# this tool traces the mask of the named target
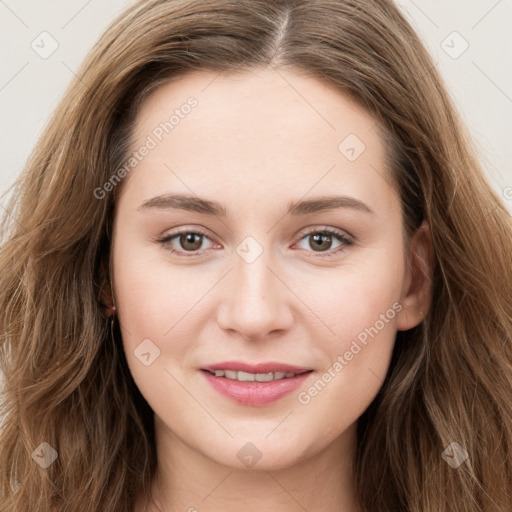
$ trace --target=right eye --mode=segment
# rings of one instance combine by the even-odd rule
[[[157,239],[157,242],[161,243],[164,248],[174,254],[186,257],[201,255],[207,249],[201,249],[204,239],[211,240],[205,233],[189,229],[182,229],[176,232],[167,234],[162,237]],[[176,249],[171,243],[176,239],[181,248],[182,249]]]

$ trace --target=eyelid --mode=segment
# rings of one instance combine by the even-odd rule
[[[335,249],[331,249],[325,252],[321,251],[315,254],[315,251],[305,251],[309,253],[313,252],[313,258],[321,258],[323,259],[339,255],[346,250],[346,248],[353,245],[356,239],[354,236],[343,230],[329,226],[317,227],[319,226],[314,226],[306,229],[306,231],[302,231],[300,238],[294,245],[301,242],[304,239],[313,234],[327,234],[337,239],[341,245]]]
[[[308,235],[313,233],[324,232],[330,232],[339,236],[344,237],[353,241],[357,241],[356,237],[347,231],[342,229],[329,226],[325,225],[315,225],[311,227],[304,228],[304,231],[300,231],[302,234],[300,239],[301,239]]]
[[[198,235],[209,240],[213,243],[216,243],[212,237],[207,234],[201,229],[194,228],[190,228],[185,226],[156,238],[155,242],[162,244],[164,246],[169,243],[175,238],[182,234],[190,234],[190,233]],[[188,257],[201,255],[202,253],[207,251],[207,249],[199,250],[192,252],[183,251],[174,249],[166,249],[170,252],[174,254],[178,254],[182,256]]]

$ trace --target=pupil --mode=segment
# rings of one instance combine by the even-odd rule
[[[331,239],[331,235],[321,234],[316,234],[312,236],[316,244],[317,243],[322,239],[322,238],[327,239],[328,243],[327,242],[327,247],[323,247],[325,248],[329,248],[328,246],[330,245]],[[322,244],[320,243],[319,245],[321,249],[322,248],[321,246]],[[316,250],[314,246],[311,247],[315,250]]]
[[[184,235],[182,235],[182,239],[181,242],[183,242],[183,238],[185,240],[184,244],[182,243],[183,247],[193,251],[199,249],[201,244],[199,235],[198,235],[194,233],[188,233]],[[194,243],[195,236],[199,239],[199,243]],[[192,247],[187,247],[188,243],[192,244]]]

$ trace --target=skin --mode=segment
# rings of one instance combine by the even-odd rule
[[[392,354],[396,332],[419,325],[430,303],[429,257],[432,244],[425,224],[405,246],[400,202],[385,164],[384,148],[375,119],[341,92],[295,70],[249,70],[234,76],[202,71],[157,88],[144,103],[134,126],[133,151],[140,147],[153,130],[192,95],[199,103],[125,178],[115,213],[112,254],[114,298],[128,363],[134,380],[154,412],[159,466],[151,491],[162,511],[273,510],[283,512],[314,511],[357,511],[352,466],[355,451],[357,421],[381,388]],[[285,362],[315,370],[298,390],[269,405],[256,407],[234,403],[210,387],[199,367],[228,360]],[[402,308],[368,342],[307,405],[298,400],[298,392],[308,390],[366,328],[372,326],[395,304]],[[186,194],[220,202],[227,209],[227,218],[170,208],[138,208],[147,200],[164,193]],[[365,203],[373,213],[349,206],[297,216],[285,215],[289,202],[332,194],[350,196]],[[337,148],[348,134],[355,134],[367,147],[355,161],[349,161]],[[148,367],[133,353],[144,339],[150,339],[161,353]],[[249,264],[236,250],[246,237],[254,237],[263,252]],[[175,232],[178,227],[207,234],[188,242],[184,237],[162,244],[155,239]],[[315,245],[314,234],[331,227],[352,239],[351,246],[329,237]],[[250,468],[236,454],[250,441],[262,457]],[[141,492],[135,509],[142,512],[146,506]]]

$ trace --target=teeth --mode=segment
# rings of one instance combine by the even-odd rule
[[[235,378],[240,381],[254,381],[256,375],[251,373],[248,373],[240,371],[238,373],[237,371],[237,376]]]
[[[274,375],[271,371],[270,373],[262,374],[256,374],[255,376],[255,380],[259,382],[268,382],[274,380]]]
[[[291,373],[276,372],[262,373],[257,373],[257,374],[240,371],[222,370],[216,370],[208,372],[217,377],[224,377],[233,380],[237,380],[243,382],[251,382],[255,381],[260,382],[269,382],[275,380],[279,380],[287,378],[292,378],[297,374]]]
[[[237,380],[237,372],[235,371],[226,370],[224,373],[224,375],[225,377],[230,379]]]

